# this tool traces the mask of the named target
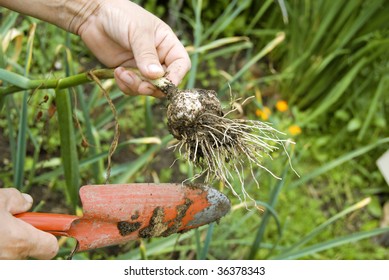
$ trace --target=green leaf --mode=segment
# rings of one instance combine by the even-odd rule
[[[19,15],[20,14],[12,11],[6,15],[4,15],[2,10],[2,18],[3,16],[2,21],[0,29],[0,37],[4,37],[9,30],[10,29],[13,27]]]
[[[60,141],[61,155],[65,179],[66,185],[66,190],[74,209],[79,205],[79,193],[80,182],[79,165],[75,132],[74,129],[70,95],[64,90],[57,89],[55,98],[56,102],[59,127]]]
[[[389,143],[389,138],[384,138],[379,140],[374,143],[360,148],[341,156],[314,170],[308,174],[302,177],[298,180],[290,184],[288,188],[292,189],[302,185],[310,180],[311,180],[348,161],[352,159],[360,156],[384,144]]]
[[[134,161],[123,164],[117,167],[112,168],[111,176],[118,176],[118,178],[114,180],[116,184],[117,183],[127,183],[130,179],[133,176],[143,167],[151,161],[155,153],[163,147],[165,147],[169,141],[171,141],[172,137],[170,134],[162,139],[161,144],[151,146],[149,149]]]
[[[358,130],[361,126],[361,120],[358,118],[354,118],[350,120],[347,125],[347,131],[351,132],[354,131]]]
[[[328,226],[352,212],[360,209],[364,207],[369,204],[371,200],[370,198],[367,198],[349,207],[338,213],[317,227],[304,237],[302,238],[296,243],[284,251],[283,250],[282,254],[274,257],[272,258],[279,259],[288,259],[290,255],[293,255],[297,248],[301,247],[302,246],[311,240],[316,236],[323,231],[328,228]]]
[[[306,124],[310,122],[319,117],[327,111],[327,109],[331,107],[335,102],[339,100],[349,86],[354,80],[355,78],[367,61],[367,59],[363,58],[343,77],[327,95],[318,107],[311,112],[302,122]]]
[[[153,123],[154,123],[153,119],[152,106],[152,100],[150,96],[146,96],[142,99],[144,99],[144,108],[145,116],[146,132],[149,137],[153,136],[154,132],[154,127]]]
[[[198,257],[199,260],[205,260],[207,256],[208,252],[212,239],[212,237],[214,229],[215,223],[211,223],[208,228],[206,237],[204,241],[204,246],[203,246],[201,251]]]
[[[268,54],[275,48],[284,41],[285,37],[285,35],[282,31],[259,52],[246,63],[233,77],[229,80],[227,85],[223,86],[220,91],[222,92],[228,88],[228,84],[231,84],[237,80],[256,63],[262,58],[266,55]]]
[[[360,140],[364,137],[368,127],[372,121],[373,117],[374,113],[375,114],[380,103],[381,97],[388,89],[389,87],[389,76],[387,75],[381,79],[373,98],[368,108],[368,112],[365,118],[365,120],[361,129],[358,135],[357,139]]]
[[[28,125],[27,121],[28,117],[28,92],[23,92],[22,104],[18,129],[17,142],[17,147],[15,162],[14,183],[13,181],[15,187],[20,189],[23,187],[24,171],[24,167],[26,155],[27,139],[27,133]],[[26,77],[29,73],[31,65],[33,48],[34,37],[35,37],[36,24],[32,24],[31,26],[29,35],[27,43],[27,53],[25,65],[25,75]]]
[[[389,227],[385,227],[363,232],[359,232],[345,236],[340,237],[310,246],[298,251],[292,253],[284,259],[296,259],[307,256],[326,250],[344,245],[350,243],[359,241],[363,239],[370,238],[382,234],[389,233]]]
[[[146,256],[148,257],[154,255],[156,256],[171,252],[175,249],[178,239],[182,242],[190,238],[195,234],[195,229],[180,235],[173,235],[163,238],[159,238],[153,239],[153,242],[146,244]],[[120,255],[116,259],[122,260],[137,259],[141,259],[141,254],[139,250],[132,250],[128,252]],[[205,226],[199,230],[206,228]]]
[[[260,224],[257,231],[255,238],[250,248],[250,253],[249,251],[248,259],[254,259],[257,252],[261,245],[267,226],[269,220],[272,215],[275,215],[270,211],[265,211]],[[282,176],[282,179],[278,181],[277,182],[272,191],[271,196],[269,200],[269,206],[273,209],[277,202],[278,198],[279,195],[284,185],[285,180],[287,173],[289,169],[289,165],[288,163],[286,168],[285,166]],[[279,232],[279,233],[281,237],[281,232]]]

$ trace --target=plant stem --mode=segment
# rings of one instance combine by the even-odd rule
[[[7,82],[13,86],[0,87],[0,97],[1,97],[25,90],[42,89],[63,89],[76,86],[94,81],[93,77],[100,79],[110,79],[114,78],[114,69],[96,69],[63,78],[41,79],[32,80],[18,74],[8,71],[4,69],[0,69],[0,80]],[[143,81],[145,79],[161,90],[166,93],[168,93],[162,89],[169,86],[175,86],[167,79],[163,77],[155,80],[151,80],[144,77],[135,69],[128,69],[137,73]]]
[[[3,96],[21,91],[28,89],[56,89],[54,88],[62,89],[84,84],[90,82],[94,82],[91,76],[92,74],[96,77],[100,79],[109,79],[114,77],[113,73],[114,69],[99,69],[93,70],[79,74],[63,78],[43,79],[31,80],[15,73],[10,72],[0,68],[0,79],[9,83],[13,85],[11,86],[0,89],[0,96]]]

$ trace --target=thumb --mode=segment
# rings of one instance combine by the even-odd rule
[[[133,42],[131,42],[132,49],[137,66],[137,67],[143,76],[150,79],[156,79],[162,77],[164,74],[164,70],[160,63],[157,51],[155,45],[154,34],[154,30],[146,30],[139,28],[139,29],[133,38]]]
[[[4,189],[1,189],[0,196],[0,202],[1,206],[5,208],[5,210],[12,214],[15,214],[28,211],[31,207],[33,202],[33,200],[31,196],[27,194],[19,192],[17,189],[13,188],[8,188]]]

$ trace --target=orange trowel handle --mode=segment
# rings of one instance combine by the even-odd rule
[[[64,236],[68,236],[67,232],[70,228],[73,222],[74,221],[80,218],[80,217],[73,215],[60,214],[50,213],[28,212],[14,215],[15,217],[20,219],[30,224],[36,228],[44,231],[49,232],[55,235]]]

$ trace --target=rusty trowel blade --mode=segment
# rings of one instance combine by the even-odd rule
[[[88,185],[80,188],[80,195],[85,215],[80,219],[75,221],[68,233],[79,241],[79,251],[123,243],[127,241],[141,238],[164,237],[174,233],[186,231],[218,220],[230,210],[230,203],[227,197],[218,191],[208,186],[198,186],[178,184],[117,184],[113,185]]]

